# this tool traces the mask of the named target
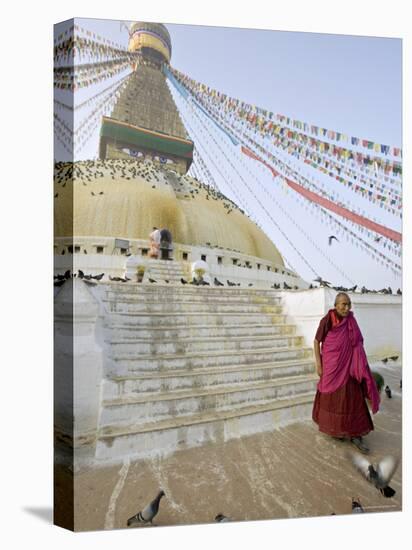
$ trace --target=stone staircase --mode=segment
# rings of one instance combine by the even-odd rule
[[[204,444],[210,441],[224,441],[231,438],[272,429],[310,416],[317,379],[311,349],[304,346],[302,337],[296,334],[296,327],[288,322],[282,311],[279,294],[274,290],[204,287],[179,284],[160,285],[147,283],[113,283],[100,285],[105,310],[104,329],[106,360],[96,459],[108,460],[128,456],[138,458]]]
[[[143,282],[148,282],[149,277],[157,282],[151,284],[155,285],[156,284],[163,285],[176,283],[181,284],[180,279],[183,278],[187,278],[190,271],[190,265],[186,262],[181,262],[157,259],[157,260],[145,260],[146,270],[144,276]],[[165,282],[169,280],[169,284]]]

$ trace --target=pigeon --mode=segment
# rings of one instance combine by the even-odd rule
[[[391,390],[388,385],[386,385],[385,390],[385,392],[388,398],[392,398]]]
[[[402,295],[402,292],[400,288],[398,288],[397,291],[397,295]]]
[[[84,278],[83,280],[87,285],[92,286],[96,286],[97,284],[97,283],[92,281],[88,278]]]
[[[69,270],[67,270],[64,274],[65,279],[67,279],[71,278],[71,271]]]
[[[221,282],[220,282],[215,276],[214,281],[215,286],[223,286],[225,285]]]
[[[111,281],[126,282],[126,279],[119,277],[111,277],[109,274],[109,278]]]
[[[228,286],[233,286],[231,287],[236,286],[236,284],[231,282],[228,280],[227,281]]]
[[[91,277],[96,280],[100,281],[103,278],[104,274],[105,273],[101,273],[101,274],[93,276],[93,274]]]
[[[140,523],[151,523],[158,512],[161,498],[165,495],[164,491],[160,490],[155,499],[148,504],[143,510],[138,512],[138,513],[127,520],[127,527]]]
[[[291,289],[292,287],[286,284],[288,283],[284,282],[283,284],[283,288],[286,289]]]
[[[400,389],[402,389],[402,378],[400,381]]]
[[[59,280],[54,282],[54,286],[59,287],[63,285],[66,281],[66,279],[61,279],[63,280]]]
[[[324,281],[319,275],[315,280],[314,278],[314,282],[319,282],[320,286],[329,286],[331,283],[327,281]]]
[[[182,284],[188,284],[188,280],[187,282],[184,278],[181,278],[180,280]]]
[[[352,498],[352,514],[357,513],[364,513],[364,510],[361,504],[359,499],[355,500],[356,499]]]
[[[148,279],[150,283],[156,283],[157,281],[151,278]]]
[[[338,242],[340,241],[335,237],[337,236],[332,235],[328,237],[328,244],[330,245],[332,244],[332,240],[334,239]]]
[[[395,472],[398,465],[398,460],[392,456],[386,456],[382,458],[380,462],[375,465],[371,464],[365,457],[359,454],[352,454],[352,463],[361,473],[364,477],[378,489],[384,497],[389,498],[393,497],[397,492],[388,485]]]
[[[78,272],[78,277],[81,279],[83,279],[85,276],[83,271],[79,269]]]
[[[380,237],[376,236],[374,239],[375,242],[379,242],[380,241],[382,237]]]
[[[385,364],[388,362],[388,358],[384,358],[383,360],[382,358],[382,362]]]
[[[248,286],[251,287],[253,286],[253,283],[249,283]]]
[[[223,514],[220,513],[216,515],[215,520],[217,522],[221,522],[219,523],[226,522],[231,522],[232,520],[228,517]]]
[[[169,283],[169,280],[165,280],[166,283]]]

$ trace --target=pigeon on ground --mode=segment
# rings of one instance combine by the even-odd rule
[[[399,357],[400,356],[392,356],[389,358],[393,361],[397,361]]]
[[[220,513],[216,515],[215,520],[217,522],[221,522],[219,523],[226,522],[231,522],[232,520],[228,517],[223,514]]]
[[[109,280],[119,282],[126,282],[126,279],[119,277],[111,277],[109,274]]]
[[[332,244],[332,240],[334,239],[338,242],[340,241],[335,237],[337,236],[332,235],[328,237],[328,244],[330,245]]]
[[[64,274],[65,279],[67,279],[71,278],[71,271],[69,270],[67,270]]]
[[[54,286],[59,287],[63,285],[66,281],[65,277],[64,279],[55,281],[54,284]]]
[[[402,378],[400,381],[400,389],[402,389]]]
[[[221,282],[220,282],[215,276],[214,281],[215,286],[223,286],[225,285]]]
[[[357,499],[352,498],[352,514],[355,513],[364,513],[364,510],[361,504],[359,499],[355,500]]]
[[[93,275],[91,276],[93,280],[94,279],[99,281],[103,278],[104,274],[105,273],[101,273],[101,274],[93,276]]]
[[[187,282],[184,278],[181,278],[180,280],[182,284],[188,284],[188,280]]]
[[[236,286],[236,284],[232,282],[231,283],[228,279],[227,282],[228,286],[233,286],[231,287]]]
[[[388,385],[386,385],[385,390],[385,392],[388,398],[392,398],[391,390]]]
[[[382,361],[385,365],[388,361],[388,358],[383,358]]]
[[[83,271],[79,269],[78,272],[78,276],[81,280],[82,279],[86,276],[85,275]]]
[[[385,456],[380,462],[375,465],[371,464],[365,457],[359,454],[352,454],[352,463],[361,473],[364,477],[378,489],[384,497],[389,498],[394,496],[396,492],[388,485],[396,470],[399,462],[394,456]]]
[[[157,281],[151,278],[148,279],[150,283],[156,283]]]
[[[397,291],[397,295],[402,295],[402,292],[400,288],[398,288]]]
[[[283,288],[286,289],[291,289],[292,287],[286,284],[288,283],[284,282],[283,284]]]
[[[248,286],[251,287],[253,286],[253,283],[249,283]]]
[[[165,280],[166,283],[169,283],[169,280]]]
[[[161,498],[165,495],[164,491],[160,490],[155,499],[148,504],[143,510],[138,512],[138,513],[127,520],[127,526],[129,526],[141,523],[151,523],[158,512]]]

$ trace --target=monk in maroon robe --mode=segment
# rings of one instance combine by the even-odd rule
[[[317,372],[320,378],[313,407],[312,418],[318,425],[320,431],[339,439],[348,439],[363,453],[370,452],[362,438],[374,428],[367,404],[366,399],[370,401],[373,414],[378,411],[380,398],[376,384],[369,367],[363,345],[363,337],[351,309],[350,297],[344,293],[339,293],[335,300],[335,308],[330,310],[320,322],[314,341],[314,348]]]

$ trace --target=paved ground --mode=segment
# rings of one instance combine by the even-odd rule
[[[309,421],[277,430],[219,444],[177,452],[172,456],[82,472],[75,475],[75,518],[76,530],[126,528],[126,521],[152,499],[161,487],[166,493],[155,521],[156,526],[212,522],[217,513],[223,513],[238,521],[295,517],[327,516],[333,514],[347,514],[351,512],[351,497],[358,497],[368,512],[399,511],[402,505],[401,462],[390,485],[397,491],[394,498],[386,499],[354,470],[346,453],[354,449],[347,443],[336,441],[318,432],[316,425]],[[370,460],[376,460],[389,453],[401,458],[402,425],[401,421],[402,395],[399,385],[401,366],[391,365],[380,370],[393,391],[393,398],[389,400],[383,392],[381,411],[374,417],[375,431],[368,435],[367,442],[371,449]]]

